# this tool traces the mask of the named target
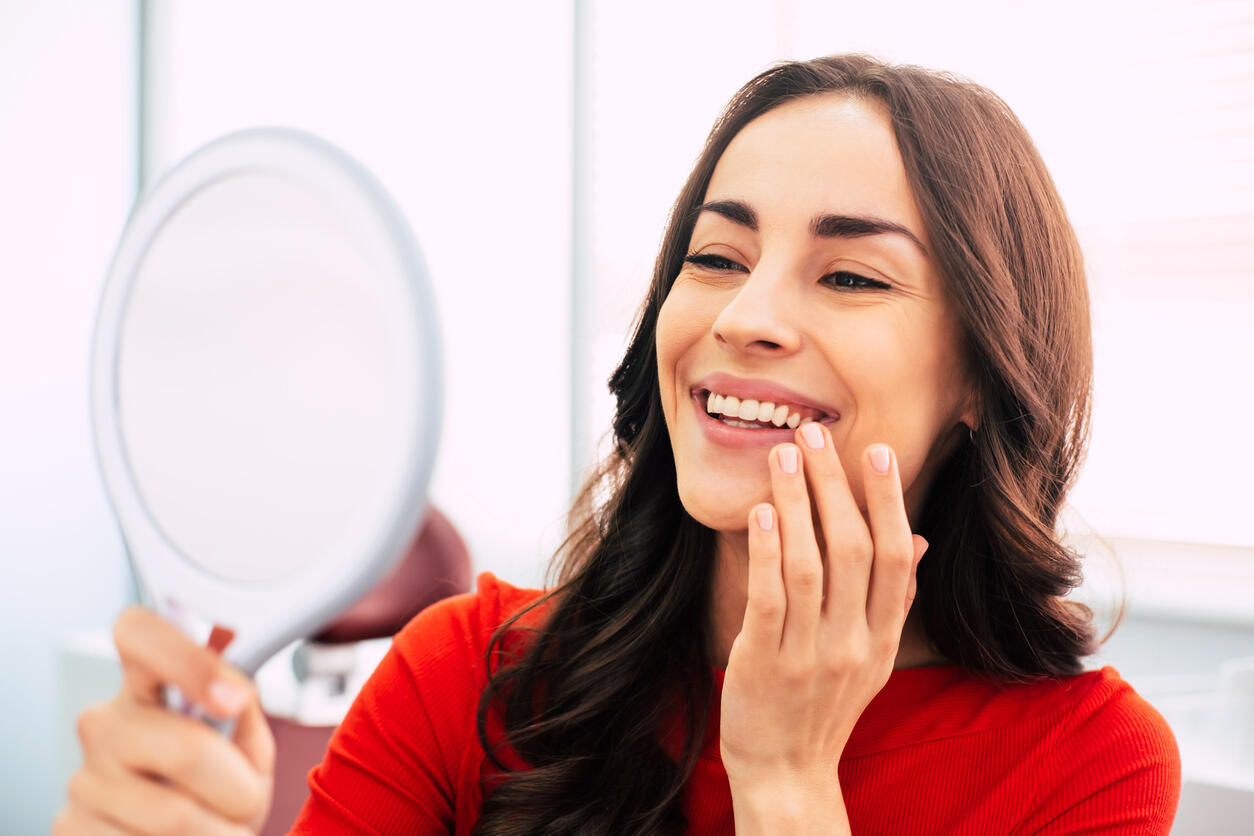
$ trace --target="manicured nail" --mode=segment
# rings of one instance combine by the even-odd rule
[[[807,446],[811,449],[821,449],[824,445],[823,433],[819,424],[815,422],[811,422],[801,427],[800,430],[801,435]]]
[[[773,524],[773,515],[772,508],[759,508],[756,513],[758,527],[763,531],[768,531],[772,530]]]
[[[247,691],[227,681],[221,679],[212,681],[208,688],[208,694],[218,710],[233,716],[243,709],[249,698]]]
[[[891,461],[890,449],[885,445],[873,445],[869,453],[872,466],[875,471],[882,474],[888,473]]]
[[[798,473],[798,459],[799,451],[794,445],[786,445],[779,448],[779,459],[781,467],[785,473],[794,474]]]

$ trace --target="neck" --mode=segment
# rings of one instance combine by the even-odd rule
[[[710,635],[709,660],[718,668],[726,669],[731,646],[741,628],[747,601],[748,561],[747,532],[720,532],[715,554],[716,565],[712,574],[708,607],[710,622]],[[912,609],[905,622],[893,669],[941,664],[947,661],[930,647],[918,618]]]

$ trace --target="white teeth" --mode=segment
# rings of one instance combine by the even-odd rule
[[[725,396],[710,392],[707,401],[707,413],[716,416],[726,416],[728,424],[740,420],[774,424],[777,427],[787,426],[794,429],[801,425],[816,420],[810,417],[802,418],[800,412],[794,412],[788,405],[752,399],[741,400],[735,396]]]

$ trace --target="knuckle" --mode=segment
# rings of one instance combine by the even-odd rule
[[[166,773],[180,784],[187,785],[192,784],[202,764],[206,762],[207,754],[203,746],[190,735],[177,735],[178,739],[171,745],[165,745],[159,755],[161,761],[165,766]]]
[[[783,660],[780,664],[778,675],[780,680],[788,687],[795,688],[809,681],[813,668],[809,665],[797,660]]]
[[[860,565],[868,563],[874,552],[873,545],[865,530],[864,526],[834,525],[825,530],[825,541],[829,556],[834,556],[843,563]]]
[[[98,703],[89,706],[81,711],[76,720],[76,733],[81,745],[84,750],[94,748],[102,738],[104,730],[108,724],[108,703]]]
[[[150,614],[148,610],[142,606],[137,604],[129,606],[120,613],[113,624],[113,634],[114,642],[120,652],[130,645],[134,636],[138,634],[148,620]]]
[[[759,618],[772,621],[784,615],[784,603],[772,595],[771,597],[762,597],[751,599],[748,605]]]
[[[270,803],[270,789],[268,783],[263,781],[249,782],[248,788],[244,791],[241,801],[241,810],[238,819],[251,820],[266,811]]]
[[[829,553],[840,555],[847,561],[866,562],[872,558],[875,552],[874,542],[864,526],[842,526],[838,528],[833,528],[827,538],[828,542]]]
[[[824,666],[828,672],[842,674],[856,670],[861,667],[864,661],[864,654],[861,649],[848,646],[841,646],[832,649],[824,655]]]
[[[152,819],[155,836],[177,836],[181,834],[196,832],[198,826],[196,810],[191,801],[183,796],[171,795],[160,804],[156,805]]]
[[[881,659],[887,656],[894,656],[898,642],[895,637],[886,634],[873,637],[872,644],[873,655],[877,658]]]
[[[78,769],[71,777],[67,785],[66,794],[68,800],[84,808],[90,808],[87,798],[91,779],[84,769]]]
[[[269,793],[265,782],[258,780],[250,780],[237,785],[233,784],[233,791],[218,810],[219,814],[234,822],[244,822],[252,820],[265,810],[269,802]]]
[[[803,591],[812,591],[822,585],[823,577],[821,564],[816,561],[806,561],[790,567],[789,573],[794,586]]]

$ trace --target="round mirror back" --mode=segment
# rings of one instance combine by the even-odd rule
[[[373,238],[378,233],[342,211],[314,184],[258,171],[221,178],[189,196],[161,225],[135,273],[121,322],[117,361],[119,424],[125,458],[141,501],[172,547],[205,570],[232,582],[271,582],[304,567],[344,539],[355,539],[403,478],[399,457],[388,453],[406,448],[405,363],[399,362],[397,303],[406,279]]]

